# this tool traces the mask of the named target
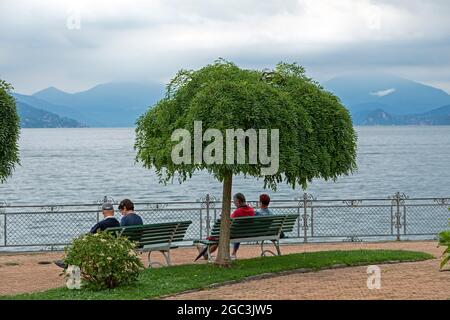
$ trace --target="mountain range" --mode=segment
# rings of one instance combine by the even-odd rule
[[[164,91],[164,85],[160,84],[154,84],[146,85],[137,83],[121,82],[114,82],[98,85],[88,90],[75,93],[68,93],[53,87],[42,90],[31,95],[26,95],[18,93],[12,93],[18,103],[21,103],[74,120],[86,126],[93,127],[127,127],[134,126],[136,120],[141,115],[152,105],[162,98]]]
[[[17,102],[16,106],[20,117],[20,126],[23,128],[72,128],[84,127],[86,126],[77,121],[66,117],[61,117],[56,114],[39,109],[22,102]]]
[[[450,104],[421,114],[405,115],[393,115],[381,109],[360,112],[353,116],[353,122],[357,125],[450,125]]]
[[[381,73],[364,74],[360,73],[355,73],[334,78],[324,83],[324,87],[339,97],[344,105],[348,108],[352,116],[354,124],[359,125],[436,125],[450,124],[450,95],[440,89],[392,75]]]
[[[75,93],[68,93],[54,87],[50,87],[30,95],[13,93],[18,104],[23,126],[52,127],[70,126],[79,127],[85,126],[94,127],[132,127],[139,116],[164,96],[164,84],[154,83],[146,84],[127,82],[112,82],[98,85],[88,90]],[[450,124],[450,95],[444,91],[427,85],[392,75],[381,73],[354,73],[337,77],[323,83],[323,87],[337,95],[349,110],[351,114],[355,125],[445,125]]]

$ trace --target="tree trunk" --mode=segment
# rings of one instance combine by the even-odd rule
[[[219,236],[218,254],[215,263],[216,264],[223,267],[230,267],[230,227],[231,219],[230,221],[231,207],[232,178],[232,172],[229,172],[225,177],[223,183],[222,210],[221,214],[220,237]]]

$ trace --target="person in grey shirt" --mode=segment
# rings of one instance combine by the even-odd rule
[[[141,217],[134,212],[134,205],[132,201],[128,199],[125,199],[120,202],[119,206],[119,210],[123,216],[120,223],[121,227],[122,226],[143,225],[143,221]]]
[[[256,210],[255,215],[258,216],[264,216],[273,215],[272,211],[268,208],[270,202],[270,198],[269,195],[265,194],[261,194],[259,200],[260,204],[260,208]]]

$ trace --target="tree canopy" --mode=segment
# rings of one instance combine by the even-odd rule
[[[334,179],[341,175],[351,173],[356,167],[356,136],[349,113],[336,96],[325,90],[316,82],[306,76],[304,68],[296,64],[279,63],[273,70],[254,70],[242,69],[230,62],[221,59],[198,70],[180,70],[168,85],[165,97],[148,110],[137,122],[135,147],[137,151],[137,159],[147,168],[155,168],[161,183],[165,183],[177,176],[181,182],[192,176],[195,170],[206,170],[224,184],[222,221],[231,209],[224,203],[231,199],[231,177],[239,174],[263,179],[265,187],[276,189],[277,184],[284,181],[294,188],[299,185],[305,188],[313,178]],[[279,130],[279,158],[278,171],[270,175],[263,175],[260,169],[268,166],[260,163],[213,163],[197,162],[180,164],[172,162],[171,153],[179,141],[171,141],[174,130],[182,128],[194,134],[194,121],[201,121],[203,129],[212,128],[217,129],[225,135],[227,129],[258,129]],[[247,159],[250,151],[248,142],[245,146]],[[203,147],[207,147],[210,141],[204,138]],[[272,150],[272,141],[268,139],[268,149]]]
[[[19,117],[17,113],[15,101],[10,92],[12,86],[3,80],[0,80],[0,183],[3,183],[12,173],[16,164],[19,164],[18,147],[18,143],[20,127]]]

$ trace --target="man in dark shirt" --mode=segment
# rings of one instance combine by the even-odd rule
[[[90,233],[96,233],[99,231],[103,231],[109,228],[115,227],[119,227],[120,225],[119,221],[114,217],[114,209],[112,204],[110,203],[104,203],[102,206],[102,211],[104,218],[104,219],[96,224],[91,228]],[[68,267],[66,263],[62,260],[56,260],[54,263],[58,266],[64,269]]]
[[[120,225],[122,226],[143,225],[143,221],[141,217],[134,212],[134,205],[132,201],[128,199],[125,199],[120,202],[119,206],[119,210],[123,216]]]
[[[99,231],[103,231],[109,228],[115,227],[119,227],[120,225],[119,221],[114,217],[114,209],[112,204],[110,203],[104,203],[102,207],[102,211],[103,213],[104,219],[96,224],[91,228],[90,233],[95,233]]]

